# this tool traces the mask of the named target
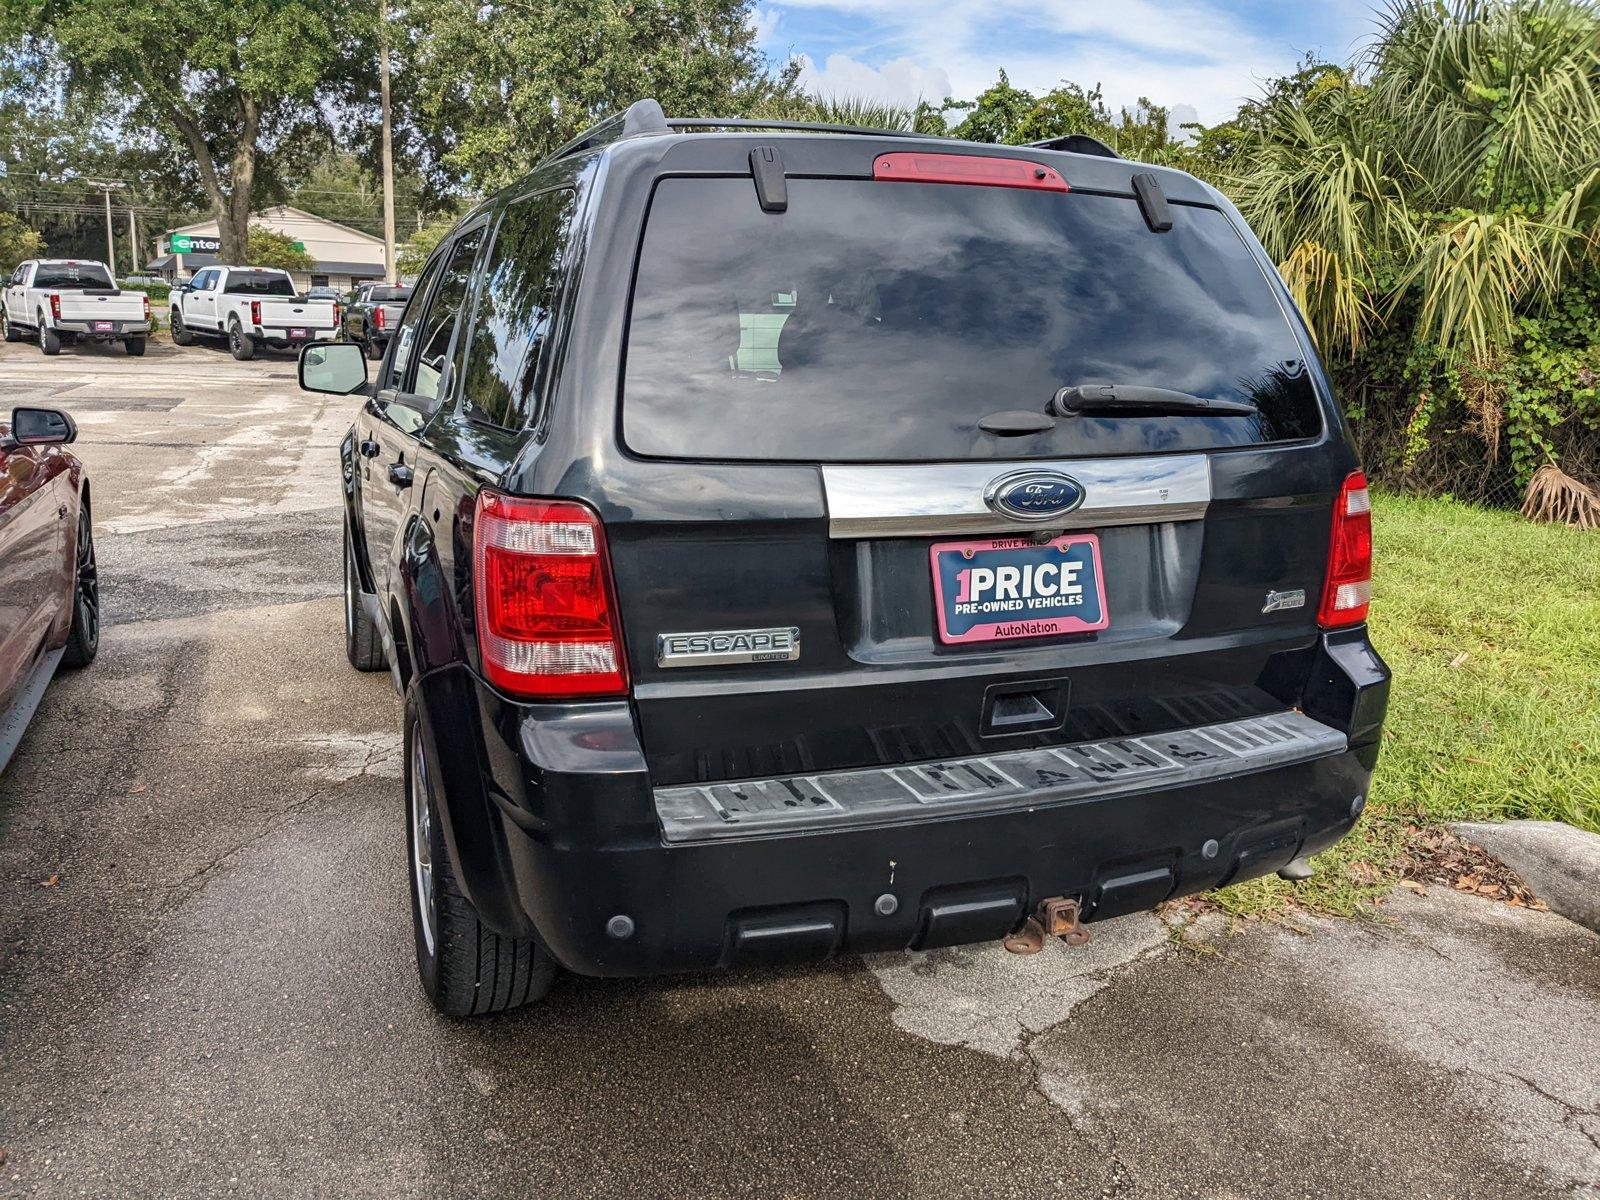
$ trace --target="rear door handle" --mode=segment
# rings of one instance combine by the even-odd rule
[[[368,438],[360,443],[360,450],[363,456],[370,458],[375,457],[380,453],[380,446],[375,440]]]
[[[390,464],[388,471],[388,476],[391,483],[399,488],[408,488],[413,485],[413,469],[403,463]]]

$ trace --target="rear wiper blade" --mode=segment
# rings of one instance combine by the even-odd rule
[[[1089,384],[1061,387],[1051,400],[1051,411],[1061,416],[1108,413],[1229,415],[1254,415],[1259,411],[1255,406],[1240,401],[1206,398],[1175,390],[1137,385],[1109,384]]]

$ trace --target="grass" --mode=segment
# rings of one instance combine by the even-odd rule
[[[1516,515],[1444,500],[1384,495],[1375,498],[1375,591],[1371,636],[1394,673],[1383,747],[1366,816],[1355,834],[1316,859],[1318,873],[1307,883],[1292,886],[1270,876],[1215,894],[1217,907],[1239,916],[1278,915],[1292,904],[1345,916],[1368,912],[1399,877],[1414,827],[1461,819],[1552,818],[1600,833],[1600,533],[1533,524]]]

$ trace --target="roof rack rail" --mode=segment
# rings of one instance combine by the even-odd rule
[[[692,118],[666,118],[666,124],[673,129],[744,129],[815,132],[897,138],[936,139],[944,135],[836,124],[824,122],[750,118],[718,118],[696,117]]]
[[[658,101],[647,98],[633,102],[624,110],[600,121],[551,153],[548,159],[557,159],[569,154],[629,138],[670,132],[670,128]]]
[[[1085,134],[1071,134],[1063,136],[1029,143],[1031,147],[1118,159],[1122,156],[1101,140]]]

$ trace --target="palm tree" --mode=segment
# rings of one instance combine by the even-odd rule
[[[1283,91],[1258,107],[1248,132],[1219,179],[1261,237],[1305,311],[1323,351],[1336,361],[1355,364],[1377,332],[1405,334],[1408,370],[1427,362],[1468,407],[1484,410],[1477,424],[1488,441],[1508,430],[1519,477],[1525,482],[1541,464],[1553,465],[1552,427],[1577,421],[1575,401],[1553,409],[1516,402],[1517,342],[1528,322],[1578,287],[1595,282],[1600,259],[1600,10],[1582,0],[1392,0],[1370,55],[1351,68],[1303,72],[1304,86]]]

